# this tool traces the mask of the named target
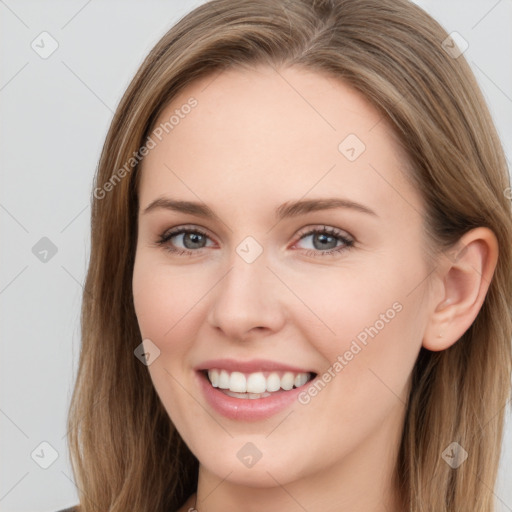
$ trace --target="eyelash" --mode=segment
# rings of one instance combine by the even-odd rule
[[[306,249],[305,255],[314,257],[321,256],[327,256],[342,252],[353,247],[354,243],[352,239],[345,237],[342,232],[334,228],[323,226],[321,229],[315,228],[300,234],[299,241],[308,236],[316,234],[325,234],[336,238],[344,244],[336,248],[325,251]],[[193,233],[202,235],[206,238],[210,238],[207,233],[197,227],[193,228],[178,227],[172,230],[162,233],[156,243],[157,245],[165,250],[178,256],[187,255],[191,256],[195,253],[200,253],[205,247],[194,250],[186,249],[180,249],[172,248],[168,243],[172,237],[182,234]]]

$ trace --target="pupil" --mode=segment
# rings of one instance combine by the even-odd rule
[[[203,235],[196,233],[188,233],[184,238],[184,243],[185,247],[190,248],[197,248],[197,246],[193,244],[198,244],[201,248],[201,242],[204,242],[203,237],[204,239]],[[191,241],[192,245],[191,247],[187,242]]]
[[[314,241],[313,245],[315,246],[315,249],[336,248],[336,240],[334,236],[324,234],[320,234],[316,236],[319,238],[314,237]],[[321,240],[321,242],[318,247],[316,243],[315,245],[315,240]],[[332,247],[327,247],[327,244],[329,244],[329,242],[334,242],[334,246],[333,244]]]

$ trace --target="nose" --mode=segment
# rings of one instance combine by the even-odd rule
[[[286,318],[286,308],[283,300],[285,296],[283,285],[271,270],[267,267],[268,263],[263,253],[255,262],[248,263],[235,254],[232,260],[230,269],[213,290],[208,317],[208,323],[227,337],[236,341],[241,341],[257,333],[268,334],[279,331],[284,325]]]

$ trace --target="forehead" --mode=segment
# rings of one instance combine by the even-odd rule
[[[140,192],[142,205],[157,194],[179,191],[180,198],[194,200],[199,196],[214,207],[222,197],[236,198],[250,209],[262,200],[280,202],[305,196],[336,195],[336,191],[351,199],[407,207],[415,204],[420,209],[420,198],[406,178],[408,160],[387,120],[357,91],[335,78],[300,68],[273,69],[267,66],[251,69],[231,69],[203,77],[184,88],[164,110],[155,126],[160,132],[158,137],[153,136],[156,145],[144,159]]]

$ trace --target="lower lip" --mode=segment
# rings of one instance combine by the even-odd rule
[[[303,386],[287,391],[279,392],[268,397],[253,399],[241,399],[232,397],[225,394],[217,388],[214,388],[207,377],[203,372],[198,371],[197,374],[202,390],[207,401],[215,411],[230,419],[242,421],[254,421],[266,419],[278,413],[296,401],[299,393],[307,386],[312,382],[310,381]]]

